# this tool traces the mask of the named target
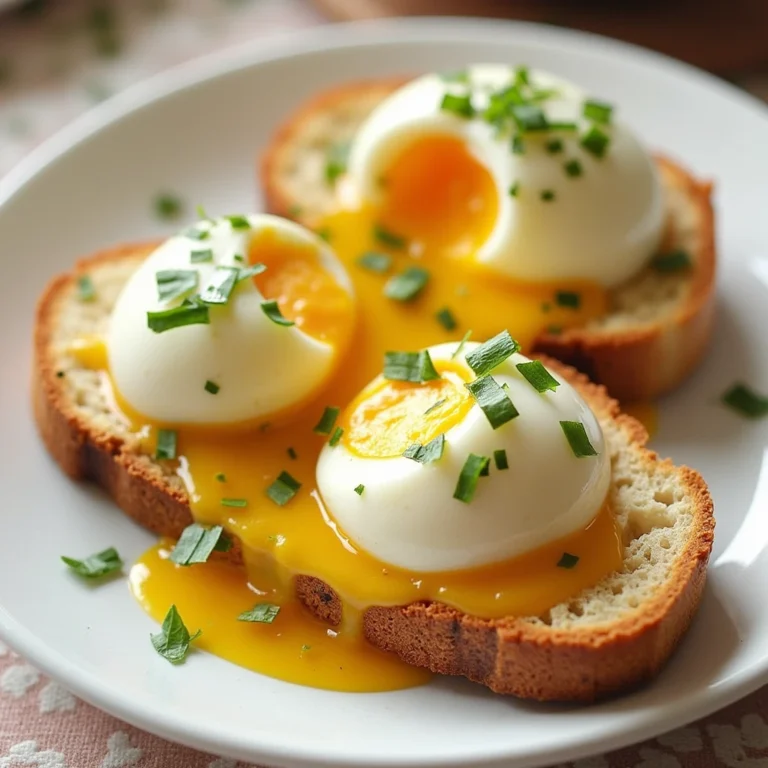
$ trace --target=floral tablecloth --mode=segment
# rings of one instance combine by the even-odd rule
[[[306,0],[75,0],[28,0],[17,10],[0,12],[0,176],[33,147],[89,107],[134,82],[173,65],[236,43],[325,21]],[[84,703],[0,643],[0,768],[31,766],[46,768],[236,768],[242,764],[175,745],[134,728]],[[621,751],[568,764],[568,768],[768,768],[768,692],[767,688],[704,720],[648,742]],[[768,93],[767,79],[755,78],[752,90]]]

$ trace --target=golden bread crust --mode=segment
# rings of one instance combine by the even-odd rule
[[[482,620],[437,603],[422,602],[403,607],[370,607],[364,612],[363,627],[366,638],[377,647],[399,654],[404,660],[442,674],[463,675],[500,693],[543,700],[589,701],[632,686],[654,675],[669,657],[688,626],[701,598],[714,529],[712,501],[701,477],[691,469],[677,468],[644,448],[647,432],[637,421],[619,412],[618,405],[604,390],[573,369],[545,357],[545,362],[576,387],[590,404],[606,430],[615,432],[644,472],[663,474],[691,509],[692,521],[665,587],[619,620],[568,627],[543,617]],[[186,493],[173,474],[141,453],[131,436],[96,426],[67,385],[68,372],[59,377],[62,354],[53,341],[60,315],[74,298],[77,275],[92,274],[122,261],[135,268],[151,250],[154,244],[114,248],[78,263],[73,273],[53,279],[38,304],[35,338],[35,362],[32,390],[35,417],[41,436],[52,456],[72,479],[93,481],[109,493],[118,506],[139,524],[162,536],[176,538],[193,521]],[[308,575],[295,578],[296,594],[313,614],[333,625],[341,623],[342,602],[329,586]],[[243,562],[238,543],[228,556],[235,563]]]
[[[639,322],[623,310],[634,289],[630,284],[611,290],[611,312],[616,322],[594,323],[558,334],[544,333],[535,341],[532,352],[546,354],[566,362],[608,388],[612,395],[623,401],[651,399],[678,386],[694,369],[707,350],[713,326],[715,305],[715,245],[714,214],[711,202],[712,183],[699,181],[669,158],[656,157],[659,172],[670,197],[682,199],[672,201],[665,244],[671,249],[685,245],[695,263],[670,310]],[[283,123],[262,155],[259,176],[268,210],[311,225],[333,206],[332,190],[317,171],[317,155],[337,140],[348,140],[373,107],[409,79],[399,77],[348,83],[324,91],[303,104]],[[692,221],[696,231],[681,233],[681,218]],[[676,278],[655,276],[668,284],[659,286],[659,292],[666,291]],[[338,138],[325,135],[338,124]],[[645,275],[645,283],[653,280]]]

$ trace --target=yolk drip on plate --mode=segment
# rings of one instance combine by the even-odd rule
[[[325,509],[315,484],[315,462],[328,437],[312,432],[326,406],[346,408],[381,371],[385,350],[414,350],[461,337],[471,329],[473,338],[482,341],[507,327],[526,351],[542,330],[582,324],[606,311],[606,296],[600,287],[567,280],[553,285],[522,285],[479,268],[470,257],[492,228],[498,205],[491,177],[456,139],[431,140],[405,154],[383,179],[387,192],[382,209],[340,210],[319,225],[353,280],[358,306],[356,327],[349,327],[344,295],[308,251],[285,252],[267,238],[256,239],[248,258],[269,268],[255,280],[265,297],[276,299],[283,314],[308,334],[347,349],[337,373],[309,402],[255,425],[200,427],[152,423],[130,409],[113,390],[101,340],[85,340],[71,350],[85,365],[104,371],[104,387],[132,430],[144,436],[146,452],[153,452],[158,428],[172,426],[177,432],[177,459],[170,464],[186,484],[195,521],[220,525],[241,541],[247,569],[216,562],[186,567],[175,566],[164,554],[168,544],[150,550],[136,565],[130,578],[137,599],[159,621],[173,602],[191,630],[203,628],[199,646],[236,663],[282,679],[338,690],[388,690],[423,683],[426,673],[370,648],[361,636],[361,616],[369,605],[403,605],[420,600],[438,600],[483,618],[539,615],[620,567],[622,546],[612,513],[605,506],[587,528],[512,561],[466,571],[422,574],[394,568],[355,548],[333,521],[332,510]],[[364,456],[395,456],[413,441],[425,442],[459,421],[473,405],[462,387],[470,372],[444,366],[445,378],[428,386],[376,381],[347,413],[348,449]],[[318,577],[343,600],[343,624],[330,628],[309,615],[294,597],[293,579],[298,574]],[[414,266],[427,271],[426,285],[405,300],[393,298],[387,283]],[[236,617],[261,600],[280,604],[283,609],[273,624],[240,623]],[[278,506],[266,492],[282,472],[287,472],[302,485],[286,505]],[[359,258],[370,251],[385,256],[375,271],[362,264]],[[556,566],[564,550],[580,557],[577,569]],[[578,294],[578,302],[558,303],[560,293]],[[412,417],[445,400],[418,424]],[[244,500],[245,506],[229,506],[231,499]],[[445,321],[446,308],[455,323]]]

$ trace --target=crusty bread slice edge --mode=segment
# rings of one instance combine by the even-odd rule
[[[682,193],[692,208],[688,213],[696,219],[696,233],[677,232],[674,217],[670,217],[666,246],[673,249],[682,239],[693,253],[695,265],[686,297],[673,311],[655,321],[622,328],[591,325],[569,329],[560,334],[544,333],[535,342],[532,351],[553,356],[587,374],[591,380],[604,384],[613,395],[623,401],[652,399],[677,387],[695,368],[705,354],[713,327],[715,304],[715,247],[714,214],[711,202],[712,183],[699,181],[671,159],[659,156],[657,161],[661,175],[674,194]],[[297,220],[310,226],[317,223],[316,205],[305,206],[296,198],[297,190],[306,198],[309,194],[325,213],[332,208],[332,189],[327,186],[315,163],[303,167],[298,154],[304,148],[309,159],[334,142],[324,134],[336,115],[342,132],[337,141],[349,140],[356,126],[376,104],[410,79],[403,76],[351,82],[330,88],[309,99],[283,122],[260,157],[259,178],[268,210]],[[626,286],[621,286],[611,293],[618,304]],[[299,174],[306,176],[299,186],[294,179]]]
[[[371,607],[364,612],[363,627],[366,638],[376,646],[399,654],[406,661],[443,674],[462,675],[497,692],[542,700],[590,701],[636,684],[656,674],[686,631],[701,598],[714,529],[712,500],[701,477],[694,470],[676,467],[643,448],[648,436],[640,423],[620,412],[603,387],[590,383],[583,375],[552,360],[545,360],[585,396],[601,420],[611,419],[644,463],[668,474],[691,500],[694,516],[692,529],[666,589],[624,619],[606,625],[564,628],[525,618],[481,620],[437,603],[418,603],[404,607]],[[63,303],[74,299],[77,275],[88,273],[98,282],[98,269],[117,260],[130,259],[137,265],[151,251],[153,244],[115,248],[78,263],[73,274],[55,278],[42,296],[37,311],[32,392],[35,417],[41,436],[52,456],[72,479],[93,481],[107,491],[119,507],[136,522],[160,535],[177,538],[192,519],[185,492],[178,481],[171,482],[172,471],[139,452],[133,440],[92,426],[64,387],[64,377],[57,376],[61,353],[51,348],[52,331]],[[315,615],[335,626],[341,620],[341,602],[331,588],[312,576],[296,576],[296,594]],[[230,552],[233,562],[243,562],[239,545]]]

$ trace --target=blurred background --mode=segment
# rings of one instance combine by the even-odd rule
[[[405,15],[472,15],[523,19],[598,32],[653,48],[709,70],[764,98],[768,98],[768,0],[522,0],[0,0],[0,176],[8,170],[30,149],[84,111],[138,81],[177,64],[244,41],[266,39],[276,34],[340,20]]]

